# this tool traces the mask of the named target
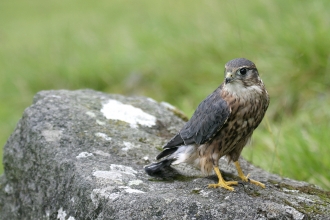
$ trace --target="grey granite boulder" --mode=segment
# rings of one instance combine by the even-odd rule
[[[159,152],[162,145],[177,132],[184,122],[180,112],[166,103],[158,103],[150,98],[138,97],[126,97],[118,95],[110,95],[89,90],[71,91],[42,91],[36,95],[32,105],[26,109],[14,132],[8,140],[4,149],[4,173],[0,179],[0,219],[59,219],[63,220],[92,219],[330,219],[330,193],[305,183],[283,178],[266,172],[251,165],[241,158],[242,169],[254,178],[266,183],[266,190],[247,183],[240,183],[233,192],[222,189],[209,189],[206,185],[217,181],[216,176],[206,177],[192,167],[180,165],[166,171],[159,177],[150,177],[144,171],[143,167],[151,162]],[[221,158],[220,167],[226,179],[237,179],[235,168],[225,160]]]

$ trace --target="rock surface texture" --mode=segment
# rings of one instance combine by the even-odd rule
[[[150,177],[144,171],[143,167],[151,162],[160,151],[161,146],[179,130],[184,122],[180,117],[180,112],[165,103],[158,103],[150,98],[138,97],[128,97],[106,94],[90,90],[70,91],[42,91],[36,95],[32,105],[26,109],[14,132],[8,140],[4,149],[4,173],[0,179],[0,219],[59,219],[63,220],[92,219],[298,219],[330,219],[330,193],[305,183],[279,177],[252,166],[243,159],[240,160],[245,173],[251,173],[251,177],[266,184],[266,190],[248,183],[240,183],[233,192],[223,189],[208,189],[207,184],[217,182],[216,176],[205,177],[196,169],[183,165],[165,171],[162,177]],[[235,168],[224,159],[220,159],[220,168],[227,180],[237,180]]]

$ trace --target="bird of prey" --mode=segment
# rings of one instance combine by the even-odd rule
[[[218,184],[209,184],[208,186],[212,188],[222,187],[231,191],[235,189],[230,185],[237,185],[238,181],[225,181],[221,175],[219,168],[219,159],[223,156],[227,156],[229,161],[233,161],[237,169],[239,177],[244,181],[252,183],[265,188],[263,183],[250,179],[243,173],[238,160],[242,150],[252,136],[254,130],[258,127],[264,116],[269,104],[269,96],[261,79],[255,64],[244,58],[237,58],[226,63],[225,68],[225,77],[224,81],[216,90],[200,103],[191,118],[183,127],[168,143],[163,146],[163,151],[155,158],[158,160],[164,158],[159,162],[153,163],[145,167],[145,171],[150,175],[154,175],[165,167],[183,162],[197,166],[205,173],[210,174],[213,169],[218,178]]]

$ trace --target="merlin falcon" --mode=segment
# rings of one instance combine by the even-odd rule
[[[262,120],[269,105],[269,96],[261,79],[255,64],[244,58],[239,58],[229,61],[225,66],[225,77],[224,81],[216,90],[200,103],[191,118],[183,127],[168,143],[163,146],[163,151],[155,158],[158,160],[164,158],[159,162],[153,163],[145,167],[145,171],[151,176],[156,174],[166,167],[172,165],[183,163],[191,164],[200,168],[203,173],[210,174],[213,169],[218,178],[218,184],[209,184],[208,186],[212,188],[222,187],[231,191],[235,190],[231,185],[237,185],[238,181],[225,181],[220,172],[218,163],[220,158],[224,156],[228,157],[229,161],[233,161],[237,169],[238,175],[243,181],[250,182],[261,187],[265,188],[264,184],[255,180],[250,179],[249,175],[245,176],[239,164],[238,159],[244,146],[245,146]]]

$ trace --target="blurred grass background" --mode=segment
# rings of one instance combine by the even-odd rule
[[[27,0],[0,1],[0,146],[4,146],[6,141],[26,107],[30,105],[34,94],[41,90],[90,88],[110,93],[148,96],[160,101],[166,101],[176,106],[190,116],[198,104],[222,82],[224,65],[228,60],[238,57],[245,57],[255,62],[271,96],[271,103],[265,119],[254,134],[252,144],[244,149],[243,154],[245,158],[271,172],[316,184],[326,189],[330,189],[330,94],[330,1],[325,0],[315,1],[282,0],[274,1],[247,1],[243,0],[227,1],[208,0],[204,1],[153,1],[149,0],[105,1],[52,0],[48,1],[34,0]]]

